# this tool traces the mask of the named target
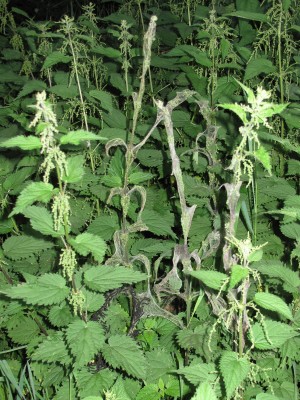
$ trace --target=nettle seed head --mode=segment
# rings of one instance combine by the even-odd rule
[[[56,116],[52,109],[52,105],[46,99],[46,92],[44,91],[36,94],[36,104],[32,106],[29,106],[36,109],[36,113],[35,117],[31,123],[30,123],[29,127],[35,127],[40,120],[47,122],[51,124],[55,127],[57,127],[57,121]]]
[[[74,315],[81,314],[82,314],[84,306],[86,300],[84,294],[79,290],[72,290],[72,292],[69,298],[69,303],[73,309]]]
[[[60,192],[60,193],[53,198],[52,211],[53,216],[54,220],[54,228],[57,232],[61,227],[66,225],[66,224],[70,225],[69,219],[71,211],[69,201],[69,196],[65,193]]]
[[[50,173],[53,169],[57,168],[61,177],[63,175],[68,173],[67,162],[65,153],[61,151],[59,147],[55,146],[56,147],[50,148],[48,150],[47,155],[44,160],[40,167],[41,170],[44,170],[44,174],[43,178],[44,182],[48,183],[49,181]]]
[[[76,253],[69,247],[62,249],[60,256],[59,264],[63,267],[63,275],[69,279],[70,282],[71,280],[77,263],[76,262]]]

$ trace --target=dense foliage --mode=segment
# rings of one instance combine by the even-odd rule
[[[112,13],[101,13],[92,3],[83,6],[81,16],[64,16],[58,21],[33,20],[23,9],[12,7],[7,0],[0,0],[0,89],[2,101],[0,111],[0,211],[1,215],[0,284],[1,331],[0,342],[0,399],[166,400],[171,399],[213,400],[222,399],[265,400],[298,400],[300,369],[300,279],[299,274],[300,244],[299,147],[300,105],[299,66],[300,6],[297,0],[175,1],[135,0],[108,2]]]

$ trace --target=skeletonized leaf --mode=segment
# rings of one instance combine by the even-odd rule
[[[285,317],[290,320],[293,320],[293,316],[287,304],[279,297],[273,294],[269,293],[261,292],[257,292],[254,297],[254,302],[258,305],[268,310],[274,311],[279,313]]]
[[[108,340],[108,344],[104,344],[102,351],[101,351],[107,363],[111,365],[114,368],[120,368],[125,371],[129,374],[137,378],[145,379],[146,375],[146,360],[142,352],[136,343],[131,337],[123,335],[117,335],[111,336]]]
[[[10,297],[16,299],[20,299],[24,300],[27,304],[48,305],[54,304],[58,304],[62,301],[67,297],[69,293],[69,289],[66,285],[65,279],[61,276],[57,274],[45,274],[39,277],[35,283],[26,283],[7,289],[1,292]]]
[[[60,143],[63,144],[69,144],[78,145],[82,142],[86,141],[97,140],[105,141],[107,139],[103,137],[102,137],[91,132],[90,132],[83,130],[78,130],[74,131],[71,131],[65,135],[60,138]]]
[[[35,202],[38,201],[45,203],[49,202],[54,193],[53,189],[54,189],[52,184],[43,182],[33,182],[24,188],[20,194],[17,200],[16,205],[13,210],[10,214],[9,217],[22,212],[27,207],[31,205]]]
[[[106,244],[102,238],[93,234],[87,233],[84,233],[77,235],[75,239],[69,239],[69,243],[80,255],[87,256],[90,252],[98,262],[102,262],[107,248]]]
[[[102,327],[98,323],[93,321],[86,322],[79,320],[71,323],[68,327],[66,331],[66,337],[72,353],[76,359],[77,366],[82,366],[88,363],[92,359],[94,355],[100,351],[104,342],[104,333]]]
[[[99,292],[103,292],[120,287],[125,283],[130,284],[142,281],[147,279],[147,275],[143,273],[121,266],[100,266],[96,267],[92,267],[85,272],[85,281],[91,290],[95,290]]]
[[[23,150],[29,150],[40,149],[41,147],[41,142],[39,138],[35,136],[31,135],[27,136],[21,135],[14,137],[0,142],[0,147],[10,148],[17,147],[21,148]]]
[[[237,388],[240,386],[243,381],[247,376],[250,370],[250,363],[248,359],[244,357],[239,357],[238,353],[229,351],[224,351],[221,357],[220,364],[220,368],[221,372],[225,385],[227,397],[229,399]]]

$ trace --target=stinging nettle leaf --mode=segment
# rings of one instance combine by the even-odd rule
[[[56,332],[53,336],[49,336],[41,343],[39,345],[36,351],[32,354],[32,359],[36,361],[41,361],[47,363],[51,363],[56,362],[64,365],[68,365],[72,361],[65,344],[62,332]]]
[[[87,233],[86,232],[81,234],[77,235],[75,239],[69,239],[69,242],[74,249],[82,256],[87,256],[90,252],[97,262],[102,262],[107,248],[106,244],[102,238],[93,234]]]
[[[73,322],[67,327],[66,331],[66,335],[67,341],[72,353],[75,357],[77,366],[81,366],[85,365],[92,360],[93,356],[100,351],[103,345],[104,341],[104,332],[101,326],[97,322],[91,321],[85,322],[81,320]]]
[[[6,296],[16,299],[22,299],[28,304],[45,305],[58,304],[64,300],[69,294],[69,289],[66,285],[65,279],[61,276],[57,274],[45,274],[38,278],[36,282],[32,284],[27,283],[16,286],[2,291]]]
[[[286,324],[275,321],[269,320],[264,320],[264,327],[262,327],[262,324],[257,322],[252,327],[252,332],[254,341],[254,345],[257,349],[266,350],[274,349],[279,347],[284,344],[287,340],[299,335],[292,327]],[[249,339],[251,340],[250,334],[248,332]]]
[[[79,145],[81,142],[94,140],[103,141],[107,140],[107,138],[102,137],[91,132],[86,131],[79,129],[81,130],[71,131],[69,132],[65,135],[60,138],[60,143],[63,144],[68,144]]]
[[[227,275],[216,271],[200,270],[198,271],[194,271],[188,272],[188,274],[198,279],[204,283],[207,286],[213,289],[219,290],[224,283],[227,278],[228,278]]]
[[[124,284],[130,284],[139,282],[147,279],[149,277],[145,274],[122,266],[99,266],[97,267],[92,267],[86,271],[84,275],[84,279],[86,283],[90,289],[95,290],[99,292],[103,292],[120,287]]]
[[[227,399],[231,398],[231,397],[234,392],[241,384],[247,376],[250,370],[250,364],[249,360],[245,357],[239,357],[238,353],[229,351],[224,351],[221,357],[220,364],[220,368],[223,379],[225,384]]]
[[[73,57],[65,55],[59,51],[53,51],[52,53],[47,56],[44,62],[42,69],[50,68],[51,67],[59,63],[67,63],[71,61]]]
[[[270,60],[263,58],[257,58],[250,60],[249,63],[248,62],[245,72],[244,80],[248,80],[253,78],[261,74],[265,75],[271,73],[276,72],[276,68]]]
[[[209,382],[204,382],[200,384],[200,385],[196,390],[196,392],[194,396],[193,395],[192,400],[217,400],[217,396],[214,390],[210,384]]]
[[[282,315],[286,318],[290,320],[293,320],[293,316],[288,306],[280,297],[270,293],[262,292],[257,292],[254,297],[254,302],[261,307],[265,308],[265,309],[277,312]]]
[[[85,158],[83,155],[75,155],[77,156],[68,157],[67,160],[67,169],[68,173],[61,177],[64,182],[71,183],[75,183],[81,181],[85,172],[84,170],[84,166]]]
[[[18,197],[16,204],[13,210],[9,215],[9,217],[19,213],[23,212],[25,208],[33,204],[34,202],[39,201],[44,203],[48,203],[52,197],[54,193],[54,189],[52,184],[43,182],[33,182],[24,188]]]
[[[93,90],[89,92],[89,95],[96,99],[100,101],[101,103],[102,108],[103,108],[109,112],[111,112],[113,109],[113,99],[111,94],[105,91],[99,90]]]
[[[25,235],[21,235],[19,236],[12,236],[6,239],[2,246],[4,251],[5,256],[13,260],[18,260],[25,259],[32,256],[33,254],[37,254],[47,249],[54,247],[54,243],[41,239],[37,239],[37,238]]]
[[[10,148],[17,147],[21,148],[23,150],[29,150],[40,149],[42,145],[40,139],[37,137],[32,135],[26,136],[20,135],[13,138],[8,139],[0,142],[0,147]]]
[[[59,237],[64,235],[64,228],[61,226],[59,231],[55,231],[54,228],[53,218],[52,215],[46,208],[38,206],[29,206],[22,212],[26,217],[30,219],[30,223],[32,228],[40,232],[45,235],[49,235],[53,237]]]
[[[259,149],[253,152],[254,157],[259,161],[260,161],[263,166],[268,172],[271,176],[271,170],[272,166],[271,163],[271,159],[270,155],[266,149],[261,145],[260,145]]]
[[[139,348],[135,341],[131,337],[123,335],[116,335],[112,336],[108,339],[108,344],[104,345],[101,351],[107,363],[114,368],[120,368],[130,375],[137,378],[146,379],[146,360],[143,353]]]
[[[249,270],[239,265],[233,265],[231,269],[231,273],[229,285],[229,288],[232,288],[242,280],[247,277],[248,277],[249,273]]]

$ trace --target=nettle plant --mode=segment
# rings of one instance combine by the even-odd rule
[[[257,1],[215,2],[170,2],[160,7],[157,1],[124,2],[119,11],[99,20],[93,4],[85,5],[79,19],[64,16],[59,23],[32,21],[25,12],[17,8],[9,9],[7,0],[0,1],[2,35],[0,39],[2,60],[0,82],[3,105],[0,111],[1,211],[0,293],[1,321],[0,352],[0,394],[2,399],[82,399],[129,400],[191,399],[294,400],[298,399],[300,347],[299,206],[299,146],[297,142],[299,124],[298,47],[296,40],[299,29],[294,1],[262,3]],[[276,37],[277,49],[268,46],[270,36]],[[26,24],[15,23],[19,17],[26,18]]]

